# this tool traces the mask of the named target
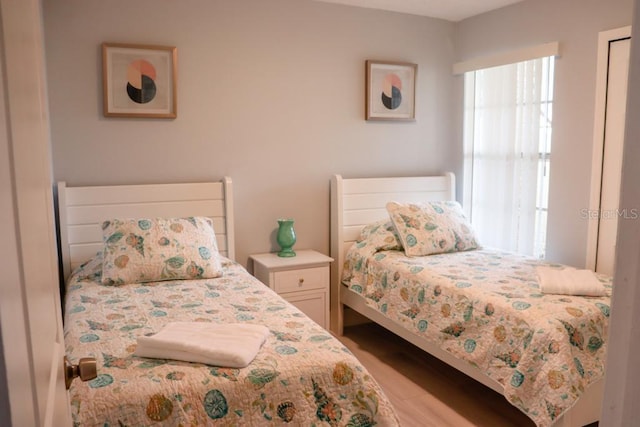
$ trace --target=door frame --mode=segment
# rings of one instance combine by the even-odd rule
[[[631,37],[631,25],[619,28],[600,32],[598,36],[595,109],[594,118],[593,145],[591,177],[591,189],[588,213],[599,212],[601,206],[600,202],[604,149],[605,121],[609,56],[609,44],[614,41]],[[595,271],[597,258],[598,235],[600,222],[598,217],[594,218],[587,214],[588,226],[586,261],[586,268],[590,269]]]

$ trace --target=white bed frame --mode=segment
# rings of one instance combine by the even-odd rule
[[[331,329],[334,334],[342,335],[345,321],[344,315],[346,306],[382,326],[467,375],[499,393],[504,394],[503,386],[482,372],[410,331],[403,328],[367,305],[363,298],[342,285],[341,280],[346,252],[358,237],[363,226],[372,222],[389,217],[385,206],[388,201],[397,201],[402,203],[450,200],[455,200],[455,177],[451,172],[440,176],[345,179],[338,175],[333,176],[331,182],[331,256],[335,261],[331,267]],[[559,427],[574,427],[587,425],[599,420],[604,381],[600,380],[589,388],[572,408],[553,425]]]
[[[64,279],[68,278],[72,270],[95,255],[103,246],[101,225],[104,220],[114,218],[141,218],[203,216],[212,218],[220,254],[235,260],[233,195],[231,178],[225,176],[220,182],[101,186],[68,187],[64,181],[57,184],[60,239]]]

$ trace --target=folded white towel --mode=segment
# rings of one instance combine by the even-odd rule
[[[602,296],[606,295],[604,285],[598,279],[593,271],[589,270],[584,270],[567,267],[563,269],[544,266],[538,266],[536,269],[539,285],[542,293],[591,296]]]
[[[265,326],[250,324],[216,324],[200,322],[174,322],[168,324],[155,335],[138,337],[135,355],[143,357],[179,360],[194,362],[223,367],[241,368],[246,366],[253,360],[269,334],[269,330]]]

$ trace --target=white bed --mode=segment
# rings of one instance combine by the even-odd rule
[[[403,327],[378,311],[369,306],[362,296],[350,290],[342,282],[347,252],[359,236],[364,226],[378,220],[389,218],[385,204],[391,200],[403,203],[417,202],[455,200],[455,179],[453,174],[447,173],[440,176],[418,177],[346,179],[339,175],[333,176],[331,182],[331,255],[336,261],[332,264],[331,279],[331,327],[334,334],[342,335],[345,319],[345,306],[384,327],[499,393],[504,394],[504,387],[498,382],[467,362],[455,357],[432,342]],[[573,407],[555,422],[554,426],[583,426],[598,420],[600,413],[603,380],[599,380],[588,388]]]
[[[62,260],[66,285],[64,330],[66,353],[72,364],[84,357],[95,357],[99,376],[88,382],[74,381],[69,390],[74,425],[91,426],[118,425],[254,425],[290,423],[296,425],[351,423],[355,425],[397,425],[398,421],[392,406],[376,382],[350,352],[332,335],[251,275],[234,260],[233,221],[233,196],[231,179],[225,177],[222,181],[210,183],[71,187],[59,182],[58,195]],[[221,325],[243,323],[267,326],[270,333],[249,366],[236,368],[168,359],[147,358],[136,355],[137,337],[155,335],[170,322],[195,322]],[[175,252],[187,259],[180,266],[213,258],[220,261],[221,276],[204,276],[187,268],[187,277],[165,276],[140,283],[136,281],[104,281],[106,260],[112,249],[106,245],[117,234],[118,247],[133,247],[129,253],[160,254],[160,247],[172,247],[171,258],[154,256],[169,267],[174,267]],[[138,227],[134,233],[117,229],[103,237],[102,223],[106,220],[105,230],[120,222]],[[193,238],[200,239],[202,234],[208,236],[208,246],[188,245]],[[154,235],[146,231],[168,221],[171,226]],[[194,217],[213,218],[215,240],[207,219]],[[123,269],[135,262],[116,265]],[[197,255],[187,255],[194,246]],[[182,240],[180,245],[169,243]],[[218,251],[213,249],[216,239]]]

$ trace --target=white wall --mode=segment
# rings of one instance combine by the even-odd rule
[[[465,20],[457,24],[455,29],[456,47],[456,59],[460,61],[553,41],[561,42],[561,56],[556,62],[553,135],[551,157],[551,185],[549,199],[549,214],[547,238],[547,259],[580,267],[585,265],[588,221],[580,215],[581,209],[589,209],[592,153],[597,49],[598,32],[631,24],[632,0],[528,0],[514,5]],[[458,105],[462,105],[462,90],[463,80],[460,76],[456,85]],[[462,129],[462,113],[458,110],[456,127]],[[457,162],[462,162],[462,148],[459,144],[456,156]],[[454,170],[461,170],[461,163]]]
[[[562,56],[557,62],[548,236],[548,259],[577,266],[585,265],[588,222],[579,214],[589,203],[597,41],[598,32],[631,24],[631,0],[528,0],[454,24],[440,20],[303,0],[191,0],[182,3],[169,0],[44,0],[55,180],[66,180],[70,185],[161,182],[214,179],[230,174],[236,185],[238,261],[244,263],[249,253],[275,249],[273,236],[278,216],[295,218],[299,248],[309,247],[328,252],[329,178],[334,173],[355,176],[426,174],[452,170],[462,178],[461,112],[463,79],[450,76],[452,62],[556,40],[561,42]],[[168,120],[103,118],[102,111],[100,43],[107,41],[174,45],[178,47],[178,119]],[[364,59],[404,60],[419,63],[416,123],[373,123],[364,121]]]
[[[277,217],[294,217],[298,239],[297,248],[312,248],[329,253],[329,181],[332,173],[354,176],[431,174],[452,169],[454,161],[452,78],[450,68],[453,61],[453,24],[442,20],[301,0],[43,0],[52,133],[54,178],[76,185],[166,182],[215,179],[228,174],[235,181],[237,258],[243,264],[248,254],[271,250]],[[174,120],[104,118],[102,112],[101,42],[118,42],[172,45],[178,48],[178,118]],[[364,63],[366,59],[410,61],[418,64],[416,121],[412,123],[377,123],[364,121]]]

